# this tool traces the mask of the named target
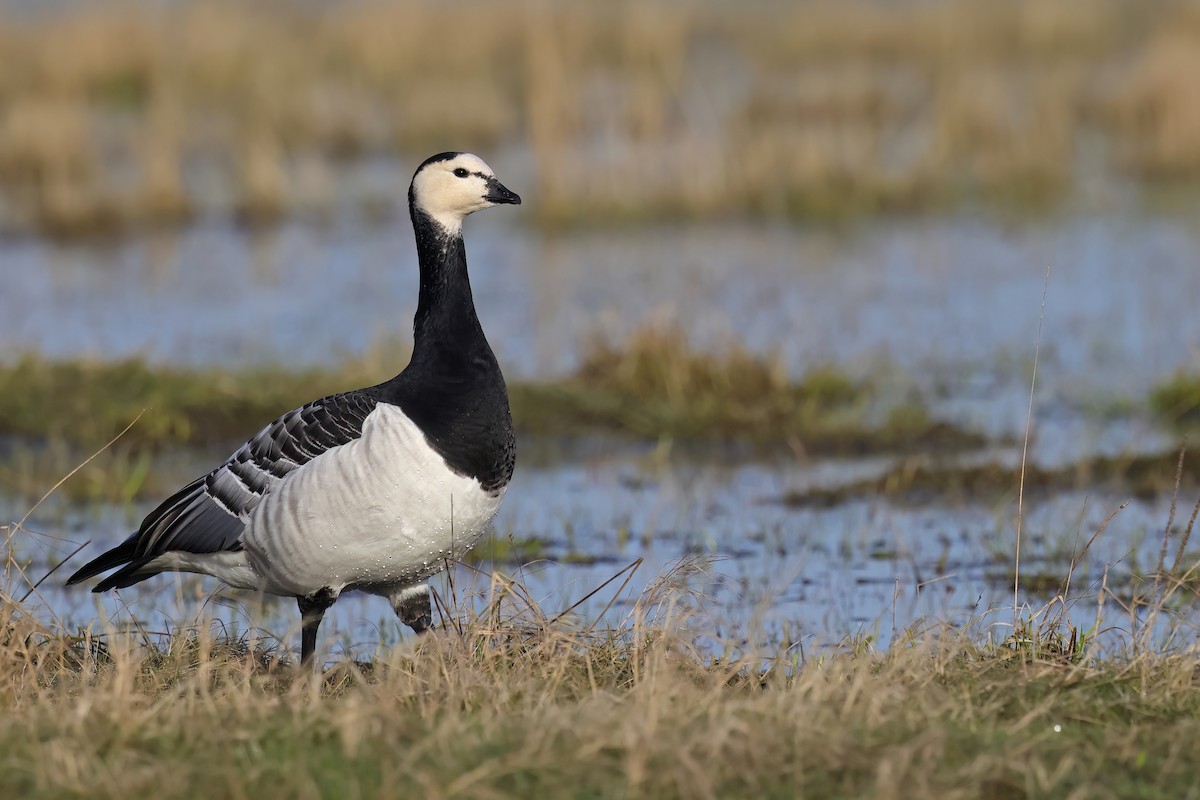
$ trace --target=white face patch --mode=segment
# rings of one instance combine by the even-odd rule
[[[460,231],[463,218],[470,213],[497,205],[486,199],[488,191],[487,180],[495,177],[493,171],[483,160],[472,154],[462,153],[451,159],[428,164],[415,175],[413,182],[414,201],[417,208],[425,212],[449,233],[455,234]]]

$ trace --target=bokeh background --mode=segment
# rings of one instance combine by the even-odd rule
[[[313,3],[8,3],[4,16],[0,156],[5,230],[63,236],[128,232],[215,217],[253,222],[346,215],[388,218],[401,181],[369,180],[378,159],[406,174],[413,159],[454,141],[486,151],[526,181],[537,200],[527,221],[548,228],[739,218],[796,221],[974,206],[1027,209],[1069,199],[1091,206],[1117,204],[1131,191],[1185,178],[1199,168],[1200,110],[1192,77],[1200,66],[1197,10],[1189,3],[1054,0],[997,4],[962,2],[757,2],[735,8],[723,3],[355,3],[332,9]]]
[[[1095,617],[1102,583],[1129,606],[1149,579],[1192,562],[1181,524],[1166,532],[1179,557],[1160,557],[1183,433],[1200,415],[1200,3],[1131,0],[976,2],[490,2],[178,3],[9,2],[0,7],[0,492],[11,520],[147,407],[135,427],[8,532],[13,561],[36,576],[83,544],[110,545],[176,484],[200,472],[276,413],[321,393],[385,379],[405,364],[417,283],[405,197],[412,169],[431,152],[475,151],[526,204],[473,217],[466,232],[479,314],[512,385],[523,456],[503,513],[473,562],[523,572],[549,605],[564,604],[627,562],[644,555],[643,578],[686,554],[717,558],[701,587],[733,631],[752,621],[773,636],[834,638],[869,629],[883,638],[921,618],[983,622],[1012,598],[1016,484],[1037,346],[1021,603],[1042,604],[1074,562],[1073,614]],[[214,587],[194,579],[164,580],[98,610],[175,618]],[[379,608],[346,604],[338,623],[348,650],[399,634]],[[98,614],[89,597],[52,588],[40,590],[48,612],[85,622]],[[1074,556],[1109,513],[1132,500],[1079,562]],[[1185,462],[1180,497],[1195,486]]]

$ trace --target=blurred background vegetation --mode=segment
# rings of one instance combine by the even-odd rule
[[[61,236],[106,234],[215,215],[259,223],[294,215],[320,216],[350,206],[367,215],[390,214],[395,196],[338,179],[349,167],[401,155],[408,161],[447,146],[513,152],[526,165],[538,197],[532,211],[544,226],[739,216],[839,216],[981,204],[1036,208],[1061,201],[1109,202],[1123,190],[1167,184],[1200,174],[1200,3],[1153,0],[1017,0],[1010,2],[619,2],[585,3],[402,0],[348,4],[192,2],[7,4],[0,17],[0,227]]]
[[[1055,598],[1062,575],[1075,573],[1078,587],[1109,586],[1134,608],[1139,585],[1159,585],[1166,547],[1146,531],[1171,530],[1175,495],[1200,488],[1200,468],[1179,463],[1179,441],[1200,426],[1200,228],[1200,2],[1179,0],[717,0],[292,2],[11,0],[0,4],[0,505],[28,509],[52,486],[57,496],[28,521],[46,537],[12,541],[16,558],[51,569],[87,538],[113,544],[160,498],[205,469],[278,413],[325,393],[372,384],[404,366],[417,279],[404,203],[412,168],[430,153],[451,149],[479,152],[527,203],[471,222],[472,283],[490,340],[505,370],[521,441],[521,466],[484,559],[544,556],[573,566],[536,577],[535,593],[608,579],[584,567],[638,556],[652,575],[682,555],[719,554],[737,579],[720,599],[738,626],[757,615],[757,598],[781,598],[771,613],[840,636],[886,618],[881,641],[917,619],[960,620],[1011,600],[1018,474],[1028,508],[1029,602]],[[1083,564],[1076,533],[1109,526],[1102,514],[1127,508]],[[65,618],[92,619],[95,610],[60,592],[47,603]],[[1030,406],[1034,346],[1041,366]],[[119,442],[82,463],[135,420]]]

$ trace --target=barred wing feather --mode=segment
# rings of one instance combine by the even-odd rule
[[[118,566],[123,567],[95,586],[97,592],[128,586],[159,572],[145,566],[156,557],[172,552],[203,554],[242,549],[241,537],[250,514],[262,499],[285,480],[294,470],[331,449],[360,437],[364,420],[378,402],[373,388],[328,396],[286,413],[262,429],[234,453],[223,465],[195,480],[163,502],[145,518],[137,533],[82,567],[67,582],[73,584]]]

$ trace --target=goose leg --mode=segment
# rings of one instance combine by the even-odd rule
[[[414,632],[420,634],[427,630],[432,624],[432,609],[430,595],[430,589],[428,583],[407,587],[392,594],[389,599],[394,610],[401,622],[412,628]]]
[[[302,634],[301,665],[308,665],[312,660],[316,649],[317,633],[320,624],[326,611],[336,599],[336,595],[328,589],[323,589],[311,595],[297,597],[298,606],[302,616]]]

